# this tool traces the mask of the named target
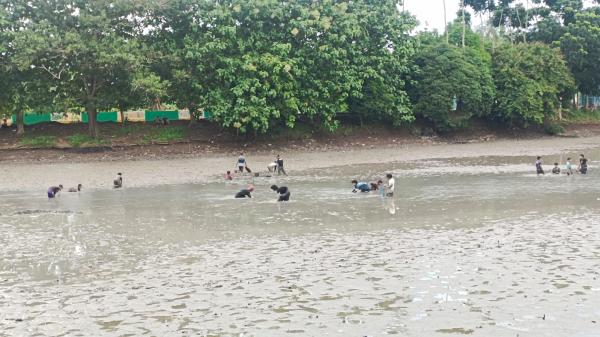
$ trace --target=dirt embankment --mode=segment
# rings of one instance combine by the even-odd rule
[[[360,150],[381,150],[387,148],[399,148],[411,146],[485,143],[503,141],[585,138],[600,135],[600,125],[575,125],[568,128],[564,136],[556,137],[549,136],[540,131],[522,130],[494,130],[484,127],[448,135],[416,134],[405,129],[390,129],[379,126],[356,128],[344,128],[334,134],[314,132],[309,129],[282,134],[253,137],[244,137],[225,132],[206,122],[189,128],[187,123],[175,124],[164,127],[141,124],[132,124],[128,129],[116,124],[102,124],[102,143],[90,146],[86,145],[78,147],[71,146],[68,141],[72,135],[82,135],[86,133],[85,125],[69,125],[47,124],[29,128],[27,137],[52,136],[55,140],[55,146],[47,148],[35,148],[23,145],[20,139],[10,130],[0,130],[0,163],[48,163],[141,160],[197,158],[228,156],[234,156],[242,151],[257,155],[272,155],[278,153],[303,152],[334,152]],[[169,128],[179,129],[181,137],[167,142],[148,138],[148,134],[157,135]]]

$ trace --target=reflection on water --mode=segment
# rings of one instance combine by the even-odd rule
[[[253,199],[237,200],[231,197],[252,178],[238,182],[118,190],[88,190],[80,194],[65,194],[52,201],[42,194],[7,194],[0,196],[4,207],[0,212],[0,329],[9,336],[102,335],[162,335],[279,336],[290,333],[314,336],[378,336],[390,333],[403,336],[465,335],[494,336],[594,336],[600,329],[600,252],[598,180],[595,176],[537,176],[529,173],[530,167],[513,163],[504,167],[477,162],[464,166],[442,161],[395,168],[397,188],[394,199],[381,198],[378,194],[351,194],[350,180],[382,177],[386,167],[376,166],[307,171],[290,178],[255,178],[257,189]],[[275,182],[291,187],[293,201],[279,204],[269,186]]]

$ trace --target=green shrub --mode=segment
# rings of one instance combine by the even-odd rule
[[[166,127],[164,128],[160,128],[155,131],[154,130],[148,134],[144,135],[143,140],[145,143],[160,142],[165,142],[178,141],[182,140],[185,136],[185,131],[183,127]]]
[[[552,123],[544,126],[544,131],[549,134],[552,135],[558,135],[564,133],[565,131],[564,127],[561,125],[556,123]]]

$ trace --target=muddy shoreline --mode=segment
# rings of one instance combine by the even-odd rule
[[[272,149],[249,149],[242,147],[227,152],[195,151],[184,153],[173,150],[177,147],[165,146],[164,152],[148,151],[143,147],[122,151],[76,153],[53,150],[43,150],[27,151],[17,155],[18,159],[7,160],[6,154],[0,164],[5,180],[11,183],[0,186],[0,191],[44,190],[49,186],[60,183],[69,186],[81,183],[88,188],[110,188],[116,172],[123,172],[126,186],[133,187],[173,184],[200,183],[217,179],[228,170],[234,171],[238,151],[244,151],[250,168],[255,172],[266,172],[266,167],[274,158],[276,154],[282,154],[288,173],[349,165],[399,163],[438,159],[498,156],[546,156],[544,164],[549,165],[556,159],[552,155],[570,153],[575,156],[578,151],[600,147],[600,134],[586,137],[548,137],[520,140],[492,140],[453,144],[430,141],[418,143],[391,142],[391,145],[378,143],[328,147]],[[592,167],[595,159],[590,157]],[[239,177],[247,180],[249,175]]]

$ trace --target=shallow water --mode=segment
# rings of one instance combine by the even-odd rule
[[[385,335],[418,336],[478,335],[482,336],[597,336],[600,329],[600,188],[593,168],[588,176],[537,176],[531,173],[530,158],[489,158],[425,161],[414,164],[375,165],[304,171],[291,177],[254,179],[257,190],[252,200],[235,200],[232,195],[251,181],[250,176],[229,184],[220,182],[115,190],[87,189],[81,194],[66,193],[54,200],[47,200],[42,192],[1,193],[0,233],[0,336],[136,336],[140,335],[241,336],[378,336]],[[374,194],[351,194],[349,180],[381,177],[392,166],[398,187],[393,201]],[[275,194],[267,188],[274,183],[285,184],[293,191],[291,203],[275,203]]]

